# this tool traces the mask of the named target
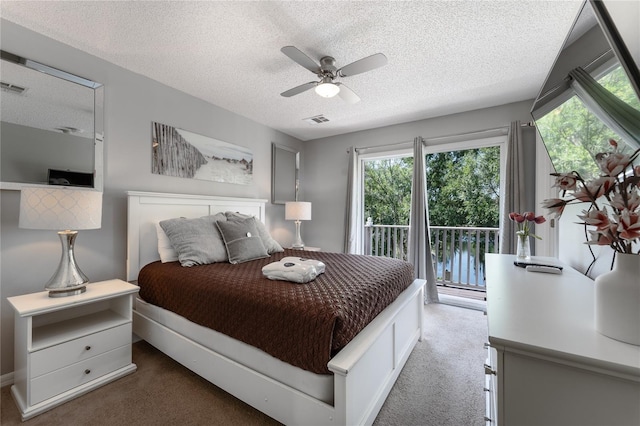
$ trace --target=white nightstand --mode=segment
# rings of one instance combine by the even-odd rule
[[[304,248],[298,250],[309,251],[321,251],[321,248],[318,247],[304,246]],[[296,249],[293,247],[288,247],[291,249]]]
[[[86,292],[78,295],[60,298],[50,298],[47,291],[7,298],[15,310],[14,384],[10,390],[25,420],[103,385],[135,371],[137,367],[132,362],[131,350],[132,334],[132,297],[140,288],[120,280],[110,280],[87,285]]]

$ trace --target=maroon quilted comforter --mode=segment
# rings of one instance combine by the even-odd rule
[[[268,280],[262,276],[262,266],[286,256],[300,256],[300,251],[286,250],[270,257],[240,264],[220,263],[182,268],[178,262],[165,263],[155,262],[144,267],[139,275],[140,297],[148,302],[174,312],[196,323],[213,329],[254,346],[288,363],[316,373],[329,374],[328,361],[402,292],[413,282],[413,267],[407,262],[389,258],[320,252],[305,252],[306,256],[326,263],[326,272],[307,284]]]

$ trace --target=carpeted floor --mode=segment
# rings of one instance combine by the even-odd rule
[[[21,424],[19,413],[12,399],[9,386],[1,388],[0,423],[5,426],[22,424],[55,426],[100,425],[269,425],[277,422],[219,389],[167,357],[145,342],[138,342],[133,345],[133,359],[138,367],[137,372],[71,401]],[[441,304],[426,305],[426,328],[425,339],[417,345],[375,422],[376,425],[398,425],[479,426],[484,424],[484,378],[483,365],[486,355],[483,344],[487,339],[487,325],[483,312]]]

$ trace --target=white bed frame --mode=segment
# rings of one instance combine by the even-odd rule
[[[334,405],[325,403],[209,349],[134,311],[133,329],[136,334],[169,356],[209,381],[269,416],[285,424],[348,425],[371,424],[375,419],[413,348],[423,335],[423,295],[425,280],[416,280],[398,298],[381,313],[329,362],[328,367],[334,376]],[[127,275],[128,281],[135,281],[142,266],[159,259],[155,223],[161,220],[176,217],[199,217],[223,211],[233,211],[254,215],[264,222],[266,200],[140,192],[128,192],[128,244]]]

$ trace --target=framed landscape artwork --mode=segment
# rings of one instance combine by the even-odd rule
[[[253,156],[252,151],[244,147],[232,144],[156,122],[152,122],[152,172],[156,174],[195,179],[237,184],[251,184],[253,179]]]

